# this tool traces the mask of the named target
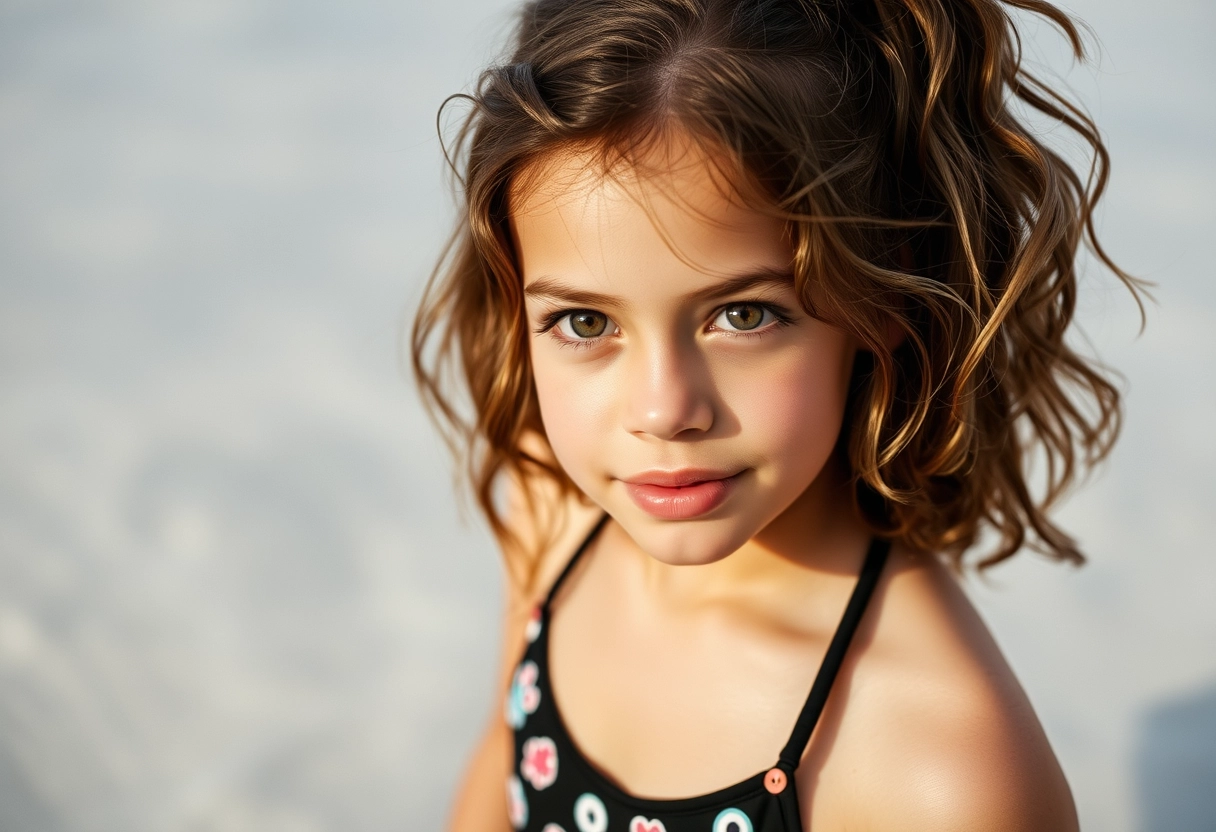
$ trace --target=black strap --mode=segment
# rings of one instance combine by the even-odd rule
[[[846,655],[850,643],[858,627],[883,568],[890,548],[890,541],[873,538],[870,545],[855,587],[812,686],[806,702],[796,722],[791,735],[779,758],[778,766],[790,774],[796,769],[820,717],[835,679]]]
[[[543,603],[544,609],[548,609],[553,598],[580,558],[604,526],[609,518],[608,514],[604,513],[591,530],[590,530],[551,587]]]

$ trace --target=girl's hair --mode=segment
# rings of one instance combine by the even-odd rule
[[[996,564],[1027,544],[1056,559],[1082,562],[1076,543],[1046,515],[1075,476],[1108,453],[1120,426],[1119,393],[1098,368],[1065,343],[1077,295],[1077,254],[1084,241],[1139,300],[1139,282],[1116,267],[1094,236],[1093,211],[1107,181],[1108,157],[1095,125],[1078,107],[1024,70],[1011,8],[1039,13],[1064,31],[1078,60],[1084,56],[1078,28],[1064,13],[1039,0],[535,0],[523,6],[510,59],[483,72],[450,156],[463,194],[463,216],[426,292],[412,332],[413,367],[427,403],[465,459],[478,502],[501,543],[517,544],[495,501],[504,474],[526,484],[549,480],[566,494],[578,491],[547,452],[531,374],[521,280],[508,226],[508,199],[521,171],[560,149],[589,148],[624,161],[642,144],[678,129],[729,161],[788,223],[797,291],[807,311],[851,332],[865,348],[857,361],[841,445],[854,477],[856,500],[874,531],[919,551],[945,554],[957,568],[985,525],[996,532],[998,545],[979,565]],[[1081,174],[1028,130],[1018,108],[1071,129],[1093,153],[1089,169]],[[451,392],[455,375],[470,396],[473,416],[467,418]],[[1031,462],[1043,465],[1038,497],[1029,484]],[[528,559],[512,557],[508,565],[527,582]]]

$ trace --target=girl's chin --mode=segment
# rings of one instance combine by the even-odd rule
[[[739,518],[721,518],[699,521],[665,521],[646,516],[639,518],[613,513],[618,523],[642,551],[659,562],[673,566],[707,565],[724,559],[742,547],[758,530],[742,528]]]

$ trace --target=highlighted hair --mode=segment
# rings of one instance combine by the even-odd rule
[[[789,224],[797,289],[806,310],[850,332],[867,348],[857,362],[841,446],[851,465],[857,502],[875,533],[948,558],[957,568],[985,526],[996,533],[997,546],[978,565],[993,565],[1027,545],[1059,560],[1082,562],[1076,542],[1047,516],[1080,472],[1108,454],[1120,425],[1119,393],[1099,368],[1065,343],[1077,296],[1077,257],[1082,243],[1140,300],[1140,283],[1113,264],[1094,235],[1093,212],[1108,179],[1108,156],[1096,127],[1083,110],[1025,71],[1011,8],[1040,14],[1063,31],[1079,60],[1084,48],[1073,20],[1041,0],[535,0],[524,6],[509,60],[483,72],[452,150],[465,212],[425,295],[412,332],[413,364],[424,398],[463,457],[478,502],[507,552],[519,549],[494,497],[502,476],[551,482],[567,493],[575,488],[548,454],[524,437],[544,437],[531,377],[522,288],[507,226],[508,195],[521,170],[559,149],[581,146],[622,154],[672,129],[681,129],[725,157]],[[1021,107],[1070,130],[1092,151],[1089,169],[1080,173],[1040,141],[1016,114]],[[1044,464],[1044,485],[1036,495],[1027,480],[1032,457]],[[508,559],[516,578],[528,582],[527,557]],[[461,414],[452,384],[470,396],[472,415]]]

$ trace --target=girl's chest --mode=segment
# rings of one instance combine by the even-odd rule
[[[587,758],[626,791],[651,798],[680,798],[711,792],[770,768],[787,740],[826,649],[829,632],[822,638],[767,632],[764,627],[746,626],[730,615],[690,615],[664,614],[617,599],[615,616],[593,604],[567,606],[553,621],[549,635],[549,683],[564,727]]]

